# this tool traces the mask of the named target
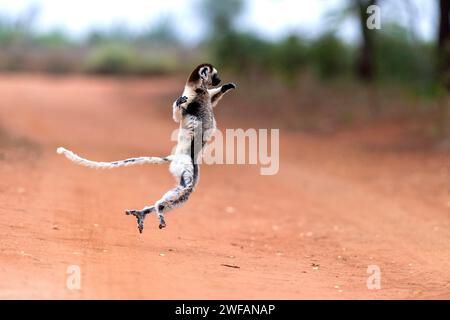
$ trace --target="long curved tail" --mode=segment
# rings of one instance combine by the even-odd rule
[[[62,147],[57,148],[57,153],[65,155],[71,161],[81,165],[93,168],[98,168],[107,169],[127,166],[143,164],[158,164],[167,163],[173,160],[171,155],[163,158],[159,157],[140,157],[110,162],[101,162],[93,161],[86,159],[82,158],[73,152]]]

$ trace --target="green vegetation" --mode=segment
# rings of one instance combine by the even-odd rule
[[[85,63],[86,71],[91,73],[120,75],[125,74],[147,75],[154,74],[161,74],[173,72],[178,68],[176,55],[168,53],[161,55],[156,49],[156,53],[149,49],[143,50],[121,43],[106,43],[94,47],[89,53]]]
[[[435,91],[438,78],[436,67],[437,61],[437,56],[433,44],[410,41],[406,30],[396,25],[386,26],[378,35],[376,39],[375,53],[376,57],[376,69],[378,81],[383,82],[394,82],[406,85],[415,91],[425,94],[429,94]]]
[[[203,42],[196,48],[185,48],[173,30],[170,16],[163,17],[155,24],[139,32],[133,31],[125,25],[114,25],[108,29],[91,30],[84,39],[73,39],[62,30],[57,29],[42,33],[35,31],[34,22],[37,12],[32,9],[15,18],[0,15],[0,70],[15,71],[40,71],[57,73],[74,72],[83,72],[99,74],[126,75],[132,74],[143,75],[167,73],[181,70],[184,65],[197,63],[199,56],[214,63],[221,68],[243,76],[256,77],[271,77],[279,79],[289,86],[294,86],[303,73],[312,73],[322,80],[357,77],[359,72],[358,66],[360,54],[358,44],[351,45],[344,42],[332,32],[327,32],[312,39],[297,33],[292,33],[276,41],[270,41],[250,32],[239,31],[235,24],[245,6],[245,0],[220,1],[200,0],[197,3],[206,22],[210,27]],[[407,30],[397,25],[384,25],[382,31],[373,31],[370,37],[372,46],[370,82],[379,85],[400,84],[420,94],[429,96],[436,93],[439,75],[437,71],[438,63],[434,45],[413,38]],[[343,9],[344,15],[359,15],[354,5]],[[207,54],[203,54],[203,48],[209,48]]]
[[[84,39],[74,39],[62,30],[56,29],[46,32],[38,32],[33,28],[35,12],[25,12],[21,17],[12,18],[0,15],[0,71],[16,71],[62,73],[77,72],[117,75],[145,75],[170,73],[180,69],[183,60],[179,58],[184,52],[184,48],[180,44],[170,21],[170,17],[165,17],[152,26],[138,33],[131,31],[124,25],[115,25],[108,29],[96,29],[89,32]]]
[[[322,36],[311,44],[310,57],[312,63],[317,73],[323,79],[333,78],[339,76],[345,76],[351,73],[352,67],[352,49],[343,43],[334,34],[330,33]]]

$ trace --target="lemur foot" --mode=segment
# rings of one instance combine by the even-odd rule
[[[141,212],[143,211],[137,210],[126,210],[126,215],[132,215],[136,217],[138,226],[139,233],[142,233],[144,228],[144,224],[145,214]]]
[[[159,228],[160,229],[165,228],[166,226],[166,224],[163,216],[159,216],[160,221]]]
[[[144,223],[145,215],[151,213],[153,210],[154,212],[154,207],[149,207],[142,210],[126,210],[126,215],[131,215],[135,216],[137,220],[138,228],[139,232],[142,233],[144,228]]]

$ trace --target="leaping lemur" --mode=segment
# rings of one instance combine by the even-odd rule
[[[167,211],[180,206],[187,201],[198,182],[199,172],[198,158],[216,127],[213,109],[225,93],[231,89],[236,89],[236,84],[228,83],[217,88],[221,81],[217,71],[211,64],[201,64],[194,69],[187,80],[182,95],[175,100],[172,106],[173,110],[173,118],[175,122],[180,123],[177,145],[174,154],[164,157],[140,157],[111,162],[98,162],[85,159],[62,147],[58,148],[57,152],[64,155],[72,161],[81,165],[97,168],[112,168],[149,163],[160,164],[170,162],[170,171],[175,178],[177,186],[165,193],[154,205],[144,207],[142,210],[126,210],[126,214],[136,216],[139,233],[143,233],[144,221],[146,215],[155,212],[159,219],[159,229],[166,227],[164,215]]]

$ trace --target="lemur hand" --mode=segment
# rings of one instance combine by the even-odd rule
[[[226,92],[231,89],[235,89],[236,87],[237,86],[233,83],[228,83],[226,84],[221,87],[221,91],[224,92]]]
[[[178,107],[183,104],[187,102],[188,98],[185,96],[179,96],[181,97],[177,98],[176,102],[176,106]]]

